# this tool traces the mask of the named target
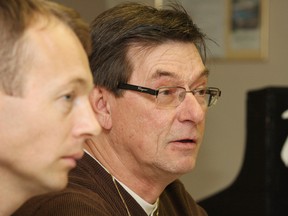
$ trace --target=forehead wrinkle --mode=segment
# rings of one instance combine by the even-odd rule
[[[157,79],[161,77],[167,77],[176,78],[180,78],[179,75],[173,72],[172,72],[161,70],[158,69],[152,76],[151,78],[153,79]]]
[[[168,78],[181,80],[180,76],[178,76],[180,75],[174,72],[171,72],[162,70],[158,70],[152,75],[151,79],[154,80],[155,80],[161,77],[168,77]],[[208,77],[209,75],[209,71],[206,67],[202,72],[200,72],[196,79],[193,80],[196,80],[202,77]]]

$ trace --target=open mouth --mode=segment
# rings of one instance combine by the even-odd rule
[[[190,151],[195,149],[197,145],[197,143],[195,139],[178,139],[180,140],[175,140],[172,142],[170,143],[172,144],[171,147],[173,150],[187,151],[191,152]]]
[[[179,140],[176,142],[187,143],[194,143],[194,140],[190,139],[182,139],[184,140]]]

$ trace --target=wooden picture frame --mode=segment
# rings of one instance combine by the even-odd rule
[[[230,17],[227,30],[227,57],[234,59],[266,59],[268,55],[268,9],[267,0],[228,0],[228,7],[229,11],[228,13],[229,17]]]

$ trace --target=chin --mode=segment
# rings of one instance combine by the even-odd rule
[[[42,184],[42,189],[43,187],[42,195],[43,193],[56,192],[62,190],[66,187],[68,183],[68,178],[66,173],[65,175],[61,176],[53,177],[49,177],[49,180],[46,180],[44,184]]]
[[[195,161],[187,163],[187,161],[183,162],[184,161],[179,161],[179,162],[175,164],[170,166],[168,169],[170,172],[171,173],[178,174],[176,175],[181,175],[191,172],[195,167]]]
[[[179,164],[179,168],[178,166],[180,172],[182,173],[180,174],[185,174],[190,172],[195,168],[196,162],[195,160],[191,160],[187,161],[183,161],[185,162]]]

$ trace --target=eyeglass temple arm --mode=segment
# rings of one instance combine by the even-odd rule
[[[129,90],[136,91],[149,94],[154,95],[158,95],[158,90],[154,90],[149,88],[133,85],[129,84],[119,83],[118,86],[119,89]]]
[[[210,95],[208,103],[209,105],[211,103],[213,95],[214,96],[216,96],[216,100],[221,96],[221,92],[220,89],[214,87],[209,87],[211,88],[208,88],[209,93],[210,91]],[[216,103],[215,101],[213,104]]]

